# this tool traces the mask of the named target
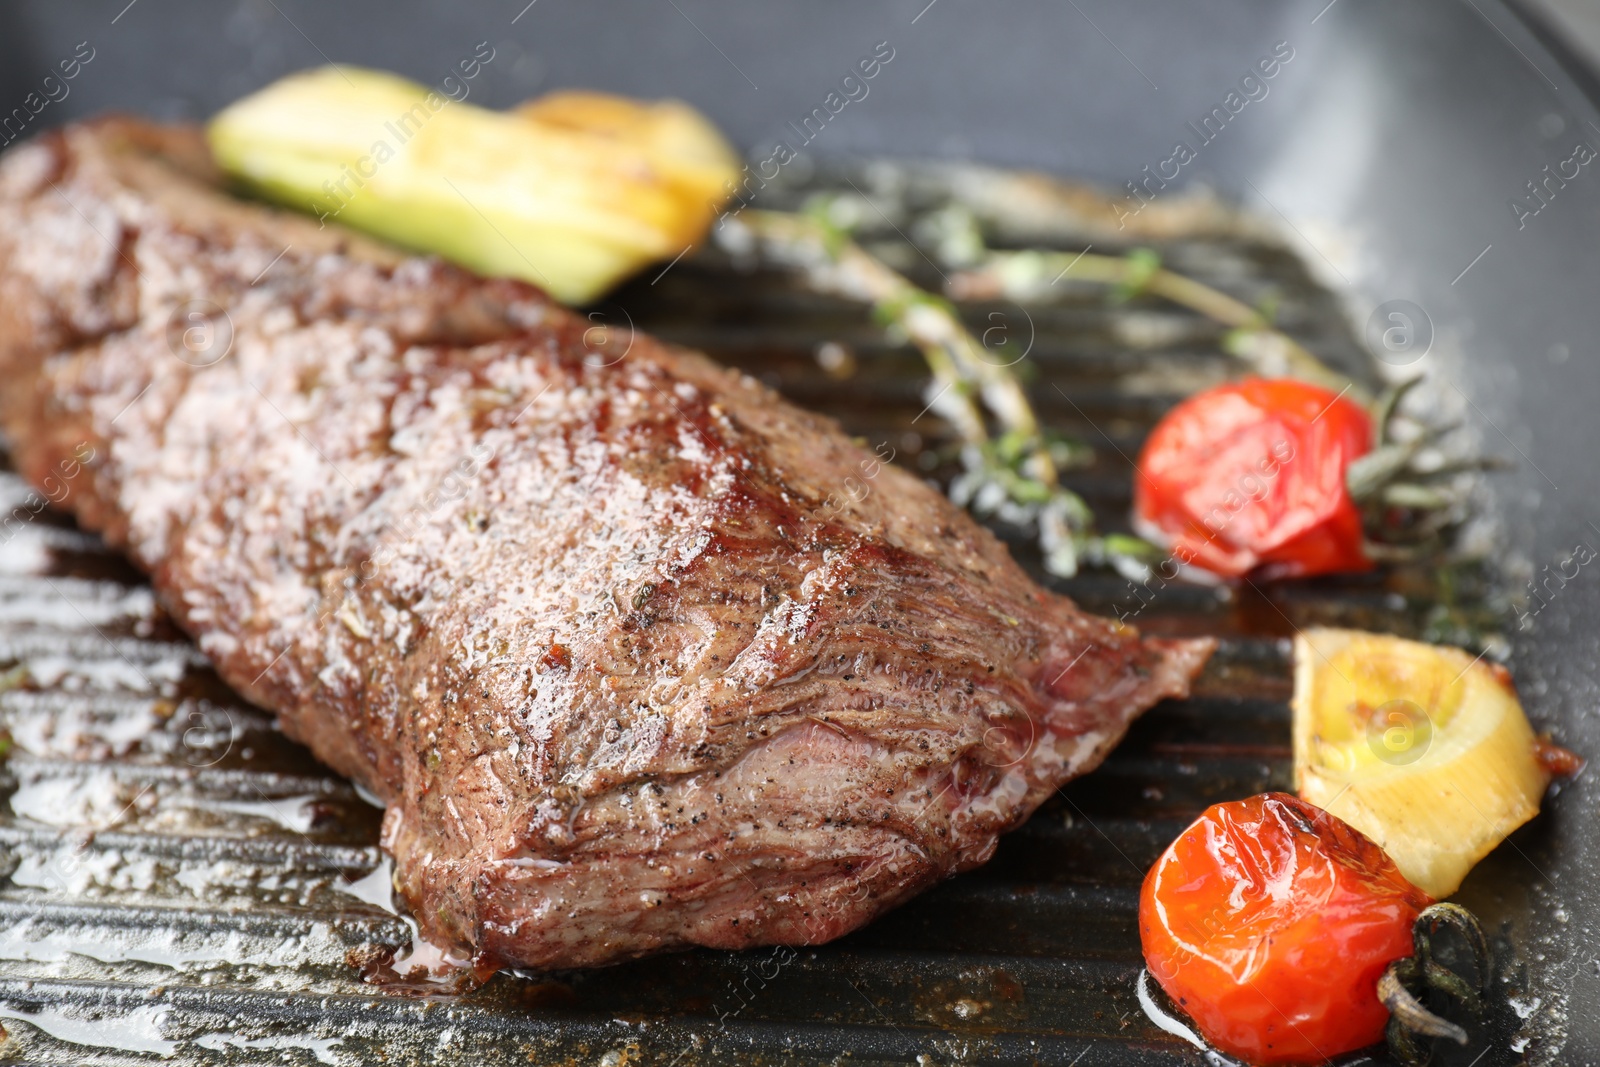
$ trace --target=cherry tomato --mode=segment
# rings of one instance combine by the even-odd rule
[[[1347,466],[1372,448],[1372,422],[1363,407],[1323,387],[1293,380],[1247,379],[1206,390],[1177,405],[1154,428],[1140,457],[1135,486],[1135,514],[1142,533],[1168,544],[1176,560],[1233,578],[1257,571],[1268,577],[1290,577],[1371,569],[1362,549],[1362,518],[1346,487]]]
[[[1376,995],[1376,983],[1389,962],[1412,954],[1412,923],[1430,899],[1404,879],[1380,847],[1339,819],[1286,793],[1271,793],[1208,808],[1161,856],[1143,882],[1139,928],[1149,971],[1216,1049],[1261,1065],[1316,1063],[1381,1040],[1389,1014]]]

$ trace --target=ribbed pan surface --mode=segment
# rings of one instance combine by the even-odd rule
[[[1100,770],[1072,784],[1004,842],[990,865],[936,889],[846,940],[817,949],[675,955],[597,972],[525,977],[503,974],[468,997],[430,1001],[387,995],[363,984],[351,963],[409,938],[404,922],[381,908],[377,811],[221,684],[191,644],[165,622],[138,573],[53,512],[33,515],[25,485],[0,474],[0,658],[0,722],[11,738],[0,786],[0,1015],[3,1062],[96,1064],[171,1063],[661,1063],[1161,1063],[1194,1061],[1197,1054],[1153,1025],[1138,1005],[1137,888],[1156,853],[1207,803],[1289,785],[1288,638],[1294,626],[1322,620],[1418,633],[1434,596],[1427,572],[1226,592],[1173,584],[1140,602],[1129,582],[1103,571],[1052,583],[1091,610],[1131,612],[1148,632],[1219,635],[1223,645],[1189,701],[1154,708]],[[621,292],[595,321],[647,330],[744,368],[936,477],[942,427],[922,411],[925,375],[915,351],[890,346],[861,305],[809,295],[780,272],[738,270],[718,252],[704,252]],[[969,306],[972,325],[1031,332],[1032,391],[1048,424],[1095,447],[1096,464],[1068,477],[1110,527],[1122,526],[1130,502],[1129,462],[1154,419],[1189,390],[1231,373],[1213,325],[1154,301],[1109,304],[1101,294],[1079,290],[1051,307]],[[1158,244],[1167,263],[1251,302],[1276,293],[1281,321],[1310,347],[1343,362],[1357,357],[1333,296],[1315,287],[1297,259],[1267,244],[1226,237]],[[878,246],[927,286],[942,279],[889,227]],[[843,344],[858,368],[841,380],[815,357],[825,340]],[[1017,531],[1000,530],[1037,575],[1038,555]]]

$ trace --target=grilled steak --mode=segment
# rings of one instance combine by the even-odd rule
[[[673,948],[821,942],[845,933],[941,878],[976,865],[1060,784],[1096,765],[1142,708],[1185,692],[1210,643],[1148,640],[1034,586],[994,538],[933,489],[857,447],[832,422],[796,409],[753,380],[643,336],[603,335],[532,288],[401,255],[324,224],[228,198],[195,130],[111,119],[51,134],[11,152],[0,165],[0,415],[22,472],[149,570],[165,607],[245,696],[278,713],[284,730],[385,801],[384,842],[423,935],[482,966],[589,966]]]

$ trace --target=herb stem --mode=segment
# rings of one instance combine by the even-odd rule
[[[1366,391],[1322,362],[1317,356],[1275,326],[1259,311],[1221,291],[1159,265],[1150,255],[1111,256],[1088,252],[1024,251],[987,252],[975,266],[951,276],[949,290],[955,299],[1007,298],[1017,300],[1037,300],[1049,296],[1055,284],[1065,278],[1077,281],[1122,286],[1137,292],[1147,292],[1187,308],[1237,332],[1226,349],[1261,374],[1272,376],[1290,372],[1293,376],[1350,394],[1361,403],[1371,402]]]
[[[825,211],[793,213],[747,209],[721,223],[715,232],[719,244],[736,256],[758,252],[768,261],[800,271],[813,291],[870,303],[880,324],[900,331],[920,350],[933,376],[929,406],[947,420],[969,447],[962,452],[968,471],[952,487],[952,496],[982,512],[996,509],[998,496],[1037,522],[1047,569],[1063,577],[1075,573],[1080,559],[1109,562],[1128,573],[1142,573],[1150,547],[1130,538],[1106,539],[1092,533],[1092,514],[1081,499],[1060,485],[1058,463],[1022,382],[1006,364],[986,358],[987,350],[962,322],[950,300],[925,291],[854,242],[846,230],[828,221]],[[983,408],[987,408],[1001,433],[992,439]]]

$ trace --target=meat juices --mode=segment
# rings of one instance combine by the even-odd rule
[[[40,137],[0,160],[0,414],[20,470],[35,484],[93,448],[63,503],[148,570],[163,603],[235,688],[279,716],[284,730],[387,803],[383,840],[423,935],[485,967],[584,967],[672,949],[818,943],[841,935],[943,878],[977,865],[1059,785],[1095,766],[1143,708],[1186,691],[1211,642],[1147,639],[1034,586],[997,540],[932,488],[856,446],[830,421],[796,408],[750,378],[644,336],[601,335],[534,289],[391,251],[328,225],[227,197],[196,130],[112,118]],[[867,470],[871,492],[853,501],[838,489]]]

